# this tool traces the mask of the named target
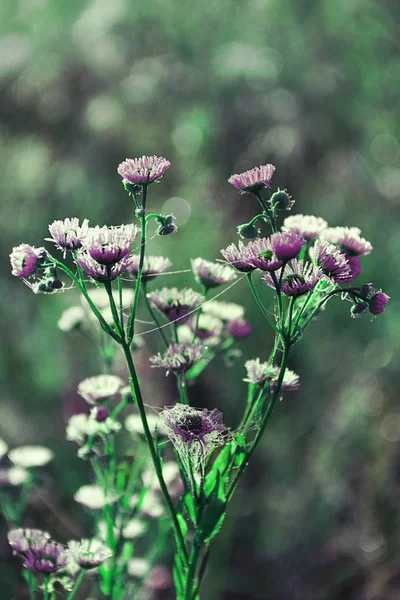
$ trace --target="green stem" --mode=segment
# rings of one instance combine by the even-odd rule
[[[268,322],[275,331],[278,332],[276,326],[271,319],[267,311],[262,302],[258,293],[255,288],[254,283],[252,279],[252,273],[247,273],[247,278],[250,288],[255,299],[262,313],[267,320]]]
[[[125,338],[125,334],[123,326],[123,320],[121,324],[119,317],[116,305],[114,299],[112,291],[112,284],[110,279],[104,283],[109,299],[109,302],[115,326],[122,340]],[[110,269],[111,268],[107,267],[108,272],[110,273]]]
[[[67,600],[73,600],[81,584],[86,573],[86,571],[85,570],[81,570],[81,571],[72,590],[69,595],[68,594]]]
[[[44,579],[44,600],[49,600],[49,591],[48,587],[50,576],[47,574],[45,574]]]
[[[189,405],[189,401],[188,397],[186,384],[185,379],[185,375],[186,374],[182,373],[177,375],[177,378],[180,395],[180,401],[182,404]]]
[[[192,600],[195,587],[195,579],[197,563],[200,555],[201,545],[195,540],[194,540],[189,561],[189,568],[186,581],[185,600]]]
[[[152,460],[160,486],[164,498],[172,519],[176,541],[183,558],[187,563],[188,557],[186,546],[173,504],[163,477],[161,464],[148,423],[138,379],[129,347],[126,342],[122,346],[125,356],[129,373],[130,384],[132,393],[136,400],[136,404],[140,415],[146,439],[150,452]]]
[[[169,343],[165,334],[155,313],[155,312],[152,307],[147,296],[147,281],[143,280],[142,281],[142,287],[146,306],[149,313],[154,322],[157,327],[160,334],[167,348],[169,345]]]
[[[256,192],[255,194],[257,198],[259,203],[268,219],[269,222],[271,226],[272,231],[274,234],[277,230],[274,216],[273,215],[267,206],[264,200],[261,196],[260,192]]]

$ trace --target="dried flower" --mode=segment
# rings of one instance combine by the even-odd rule
[[[283,222],[282,231],[290,231],[307,240],[314,240],[320,236],[324,230],[328,227],[328,223],[323,218],[310,215],[296,214],[298,215],[292,215],[286,218]]]
[[[87,570],[95,568],[107,561],[114,554],[107,546],[97,539],[84,539],[79,541],[70,541],[68,544],[68,552],[75,562],[83,569],[87,569]]]
[[[114,280],[127,270],[130,263],[130,258],[128,255],[112,266],[107,266],[99,263],[92,258],[89,254],[84,251],[80,250],[78,254],[76,262],[81,268],[83,272],[96,281],[105,282]]]
[[[11,461],[17,466],[24,468],[40,467],[49,463],[54,457],[54,452],[48,448],[37,445],[28,445],[15,448],[9,452],[8,456]]]
[[[293,259],[290,264],[285,264],[281,287],[281,291],[288,296],[300,296],[314,289],[314,288],[323,276],[322,271],[316,266],[310,263],[304,263],[296,259]],[[275,284],[269,273],[265,273],[262,278],[263,283],[275,289]],[[277,274],[278,279],[281,277],[279,271]]]
[[[106,399],[117,394],[124,383],[118,376],[103,374],[88,378],[79,383],[77,392],[90,404],[95,404],[98,402]]]
[[[146,281],[154,279],[158,275],[162,273],[172,266],[172,263],[169,258],[165,258],[160,256],[145,256],[143,265],[142,276],[142,281]],[[139,270],[140,255],[136,254],[131,256],[131,260],[129,265],[127,271],[136,278]]]
[[[10,259],[12,270],[12,275],[25,278],[32,276],[37,270],[39,262],[39,253],[44,249],[32,247],[28,244],[21,244],[20,246],[14,247],[10,255]]]
[[[232,282],[237,278],[236,272],[230,267],[226,265],[218,264],[211,262],[201,258],[194,259],[191,259],[192,270],[196,279],[204,288],[208,289]]]
[[[372,252],[372,245],[368,241],[361,237],[361,230],[356,227],[333,227],[325,230],[322,235],[323,238],[333,244],[338,245],[347,255],[354,256],[366,255]]]
[[[243,242],[240,240],[238,243],[238,247],[233,243],[229,245],[226,249],[221,250],[221,253],[227,262],[233,267],[240,272],[248,273],[254,271],[256,267],[250,262],[250,254]]]
[[[117,263],[129,255],[133,244],[140,230],[135,224],[123,225],[116,227],[106,227],[108,226],[90,228],[84,241],[84,248],[91,258],[98,263],[109,267]]]
[[[344,253],[339,250],[336,246],[324,240],[316,240],[314,247],[314,256],[316,264],[321,268],[322,272],[334,281],[339,283],[347,280],[352,274],[351,268],[349,262]]]
[[[16,529],[10,531],[8,535],[9,542],[14,551],[23,561],[24,567],[32,571],[40,573],[49,574],[54,573],[65,567],[68,559],[68,555],[64,547],[57,543],[51,541],[48,533],[34,529]]]
[[[151,305],[155,307],[171,321],[178,321],[182,323],[186,322],[189,318],[191,313],[197,309],[200,306],[204,299],[202,295],[189,288],[179,290],[176,288],[161,288],[163,289],[154,291],[148,294],[148,297]]]
[[[202,356],[206,348],[201,343],[187,344],[181,344],[171,343],[170,345],[164,354],[159,354],[150,358],[153,367],[161,367],[166,369],[167,376],[171,371],[175,374],[185,372],[193,366]]]
[[[60,330],[64,332],[68,332],[75,329],[79,328],[82,324],[85,318],[85,312],[83,308],[79,306],[73,306],[63,311],[63,312],[57,324]]]
[[[252,169],[239,174],[234,174],[227,180],[229,182],[243,193],[252,193],[260,191],[264,187],[270,187],[270,182],[275,170],[275,166],[271,164],[266,164]]]
[[[83,221],[81,226],[78,218],[67,218],[64,220],[57,220],[49,225],[49,230],[52,237],[50,238],[46,238],[46,241],[51,241],[55,243],[57,248],[63,252],[64,258],[68,250],[72,251],[81,247],[89,229],[89,222],[86,218]]]
[[[143,155],[141,158],[127,159],[118,166],[117,170],[124,180],[132,184],[148,184],[160,180],[170,166],[171,164],[168,160],[162,157],[155,156],[147,156]]]
[[[305,243],[305,240],[293,232],[278,232],[270,235],[270,242],[274,253],[277,258],[285,262],[295,258],[300,252]]]

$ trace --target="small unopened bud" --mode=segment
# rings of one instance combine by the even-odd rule
[[[109,414],[108,410],[104,407],[102,406],[98,406],[96,410],[96,415],[95,417],[97,422],[103,422],[108,418]]]
[[[278,191],[273,194],[270,199],[271,206],[277,210],[290,210],[294,204],[295,201],[292,198],[288,193],[287,190],[282,190],[278,189]]]
[[[160,225],[156,233],[159,235],[167,235],[176,233],[178,229],[174,222],[177,218],[173,215],[169,215],[165,216],[160,215],[159,219]]]
[[[362,298],[367,299],[375,292],[373,285],[370,283],[365,283],[360,289],[359,294]]]
[[[360,302],[358,303],[353,305],[350,310],[352,318],[356,318],[361,315],[361,313],[365,311],[368,307],[368,303],[366,302]]]
[[[237,231],[240,237],[244,239],[255,239],[259,233],[259,231],[251,222],[249,223],[245,223],[237,227]]]
[[[53,280],[50,280],[47,285],[53,289],[61,289],[63,286],[63,284],[61,280],[57,278]]]
[[[380,291],[380,292],[375,293],[372,297],[369,302],[369,310],[371,314],[376,315],[383,313],[390,298],[388,295]]]
[[[135,214],[138,219],[139,219],[145,215],[146,214],[146,210],[142,207],[135,209]]]

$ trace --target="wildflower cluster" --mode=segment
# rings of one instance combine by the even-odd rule
[[[354,283],[361,272],[361,258],[373,250],[356,227],[331,227],[319,216],[296,214],[285,217],[279,229],[280,214],[293,208],[295,202],[287,190],[271,191],[275,165],[266,164],[230,177],[229,182],[242,193],[255,197],[260,212],[238,228],[239,239],[221,250],[222,259],[211,260],[201,257],[189,257],[193,287],[153,286],[153,280],[172,274],[170,258],[148,253],[147,225],[155,219],[159,236],[176,233],[175,216],[147,212],[149,185],[160,181],[171,165],[167,158],[146,156],[124,160],[116,169],[133,203],[133,223],[109,226],[89,226],[88,219],[69,218],[51,223],[49,240],[64,259],[56,258],[45,248],[21,244],[11,252],[12,274],[22,279],[34,292],[52,293],[62,290],[81,293],[61,315],[57,325],[62,331],[87,338],[97,347],[101,366],[76,385],[82,409],[68,418],[66,438],[78,445],[78,458],[86,459],[91,468],[91,482],[76,489],[74,499],[92,518],[92,530],[88,538],[63,545],[52,541],[49,533],[19,528],[28,502],[16,503],[16,489],[27,490],[34,480],[34,470],[47,464],[54,457],[51,450],[36,447],[16,448],[8,453],[9,465],[0,468],[0,494],[14,528],[8,535],[13,551],[22,561],[32,597],[38,588],[40,576],[46,600],[60,584],[73,600],[87,571],[95,569],[101,594],[111,600],[124,600],[146,587],[148,593],[171,586],[172,577],[161,563],[172,528],[175,545],[173,576],[177,600],[198,599],[211,541],[221,529],[229,502],[284,392],[297,392],[301,378],[288,367],[291,350],[331,298],[339,297],[350,302],[352,318],[366,312],[377,316],[385,310],[389,296],[369,283]],[[220,294],[245,279],[272,336],[268,355],[245,360],[241,379],[248,385],[241,423],[226,427],[222,413],[214,405],[195,407],[191,404],[191,387],[216,358],[221,356],[227,367],[237,363],[242,351],[235,346],[253,333],[241,305],[218,300]],[[148,343],[160,344],[146,356],[150,367],[164,370],[176,386],[175,404],[145,400],[137,372],[136,352],[145,361],[140,333],[155,333]],[[151,322],[137,319],[139,309],[147,310]],[[7,454],[7,445],[0,440],[0,458]],[[125,359],[126,373],[122,371],[121,358]],[[146,535],[152,530],[156,544]],[[150,329],[139,331],[145,322]],[[72,269],[63,259],[73,262]]]

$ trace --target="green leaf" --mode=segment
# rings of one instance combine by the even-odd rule
[[[193,497],[190,492],[189,492],[185,494],[184,499],[185,506],[187,510],[189,517],[193,523],[196,523],[196,519],[197,519],[195,502]]]
[[[238,433],[236,436],[236,440],[237,444],[235,450],[235,462],[238,467],[241,466],[246,459],[247,454],[247,450],[246,441],[243,435],[244,434]]]
[[[201,359],[195,363],[195,365],[188,370],[185,376],[186,381],[195,380],[193,379],[197,378],[210,363],[215,356],[214,352],[211,356],[208,352],[208,358],[206,359]]]
[[[182,514],[181,513],[177,513],[177,519],[179,523],[182,534],[182,535],[185,539],[187,534],[188,528],[187,523]]]
[[[202,517],[197,531],[196,536],[201,543],[205,543],[215,537],[221,528],[226,514],[226,503],[218,499],[216,499],[207,505],[203,511]]]

